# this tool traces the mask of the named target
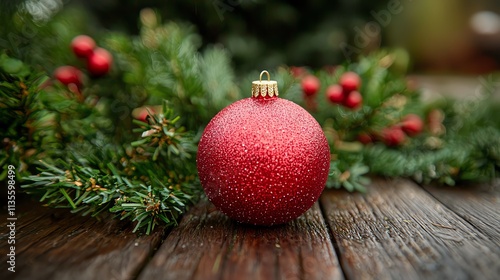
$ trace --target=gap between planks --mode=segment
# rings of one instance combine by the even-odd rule
[[[139,279],[232,279],[343,279],[343,275],[338,263],[335,252],[318,204],[294,221],[286,225],[271,227],[259,227],[242,225],[230,220],[214,208],[212,204],[206,201],[198,204],[185,216],[179,226],[172,231],[153,258],[139,275]]]
[[[422,187],[435,198],[447,207],[472,225],[478,230],[490,238],[494,242],[500,246],[500,181],[495,181],[488,184],[482,184],[455,186],[442,186],[426,185]]]
[[[138,237],[120,223],[99,221],[86,217],[79,217],[62,210],[27,206],[26,215],[20,217],[17,237],[19,241],[18,264],[19,273],[8,279],[86,279],[99,275],[107,279],[134,279],[147,279],[153,277],[169,279],[342,279],[344,275],[353,279],[398,278],[412,279],[425,278],[438,279],[443,278],[466,279],[471,278],[494,279],[500,272],[498,221],[498,194],[482,193],[472,190],[466,195],[460,194],[460,190],[433,189],[426,187],[426,191],[408,180],[391,180],[375,179],[367,194],[349,193],[344,191],[326,190],[320,199],[322,210],[317,204],[303,216],[287,225],[269,228],[240,225],[229,220],[206,201],[198,204],[186,214],[180,225],[169,234],[161,245],[162,233],[158,230],[150,236]],[[337,258],[334,248],[340,253]],[[471,207],[476,211],[471,214]]]
[[[347,278],[358,279],[420,279],[424,278],[435,279],[496,279],[500,273],[500,252],[499,245],[495,240],[484,234],[411,181],[399,179],[395,180],[375,179],[366,194],[355,193],[351,194],[341,191],[331,190],[325,191],[321,198],[321,202],[326,219],[338,247],[340,263]],[[479,201],[475,207],[482,209]]]
[[[139,236],[131,232],[133,226],[113,220],[108,216],[106,221],[88,217],[83,217],[69,213],[69,209],[53,209],[40,206],[40,203],[26,199],[16,209],[19,214],[17,222],[16,241],[16,273],[7,271],[5,253],[0,258],[0,279],[93,279],[97,276],[103,279],[134,279],[159,245],[162,238],[162,231],[158,230],[149,236]],[[0,235],[0,243],[6,244],[7,235]],[[1,228],[5,228],[4,223]]]

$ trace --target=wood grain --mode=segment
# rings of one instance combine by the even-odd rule
[[[105,221],[70,214],[67,210],[42,207],[36,202],[26,200],[17,208],[16,274],[7,273],[6,254],[0,255],[0,279],[176,279],[341,279],[345,277],[351,279],[496,279],[500,273],[499,210],[499,189],[490,187],[445,188],[428,186],[424,189],[407,180],[393,180],[375,179],[367,194],[331,190],[324,192],[319,203],[298,219],[286,225],[273,227],[258,227],[241,225],[230,220],[218,211],[207,201],[200,202],[185,215],[179,226],[164,237],[161,230],[149,236],[138,237],[131,232],[131,225],[118,222],[107,217]],[[5,208],[0,214],[0,227],[5,230],[7,212]],[[7,232],[2,230],[0,237],[1,248],[6,248]]]
[[[184,218],[178,227],[174,229],[140,275],[139,279],[237,279],[342,279],[343,276],[337,261],[336,255],[319,208],[318,203],[305,214],[298,219],[286,225],[271,227],[258,227],[241,225],[230,220],[214,208],[210,202],[202,202],[190,211]]]
[[[445,186],[424,186],[425,189],[434,197],[450,209],[490,238],[500,247],[500,181],[495,184],[456,186],[451,187]]]
[[[23,214],[18,216],[16,238],[16,273],[9,273],[6,267],[6,255],[2,254],[0,262],[0,279],[94,279],[98,275],[100,279],[134,279],[161,241],[162,232],[158,231],[149,236],[139,237],[131,231],[131,225],[125,225],[107,218],[105,222],[89,217],[82,217],[71,213],[65,209],[49,209],[41,206],[38,202],[29,201],[24,203],[18,212]],[[0,243],[5,244],[6,235],[2,233]],[[2,224],[7,219],[2,219]]]
[[[326,191],[320,199],[328,223],[338,246],[340,262],[347,278],[356,279],[497,279],[500,274],[500,252],[499,245],[432,197],[424,190],[409,181],[403,180],[390,180],[375,179],[367,194],[353,194],[342,191]]]

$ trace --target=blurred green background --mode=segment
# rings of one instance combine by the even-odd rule
[[[413,71],[422,72],[469,73],[479,74],[497,69],[500,62],[500,1],[490,0],[471,1],[467,0],[375,0],[371,1],[351,0],[270,1],[254,0],[196,0],[176,1],[154,0],[137,1],[127,0],[35,0],[10,1],[2,0],[0,5],[2,22],[0,46],[4,47],[16,40],[23,40],[23,30],[13,30],[9,22],[19,8],[32,15],[36,25],[41,26],[55,16],[68,11],[77,14],[69,24],[81,25],[82,29],[93,35],[110,30],[133,34],[137,33],[140,12],[143,8],[150,7],[157,11],[164,21],[186,22],[192,24],[200,35],[202,48],[215,44],[221,45],[230,52],[235,70],[239,73],[266,68],[271,69],[284,64],[319,68],[355,59],[359,55],[383,47],[401,48],[400,54],[403,59],[411,59]]]

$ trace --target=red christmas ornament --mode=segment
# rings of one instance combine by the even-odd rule
[[[82,72],[78,69],[72,66],[62,66],[60,67],[59,67],[55,70],[53,75],[55,79],[56,79],[60,82],[65,85],[75,84],[79,88],[82,84],[83,76]]]
[[[90,74],[95,77],[102,76],[108,73],[111,67],[112,61],[112,55],[106,50],[102,48],[96,48],[92,54],[87,57],[87,67]]]
[[[71,43],[71,47],[73,51],[74,54],[78,57],[83,58],[87,57],[92,54],[94,49],[96,45],[95,41],[90,37],[86,35],[79,35],[74,38]]]
[[[383,130],[381,135],[382,137],[382,141],[388,146],[397,146],[402,144],[406,138],[406,136],[400,126],[391,126],[393,127],[386,128]]]
[[[350,92],[359,89],[361,84],[361,80],[358,74],[353,72],[347,72],[343,74],[342,74],[339,80],[339,83],[346,92]]]
[[[361,94],[357,91],[351,91],[344,100],[343,105],[351,109],[354,109],[360,107],[362,103],[363,99]]]
[[[410,114],[406,116],[405,116],[402,122],[401,127],[402,129],[407,135],[412,136],[418,135],[423,129],[423,125],[424,125],[422,120],[418,115],[414,114]]]
[[[319,90],[321,85],[320,84],[320,80],[316,77],[313,75],[308,75],[302,79],[301,85],[303,91],[306,96],[312,96],[316,94]]]
[[[209,199],[222,212],[236,221],[257,225],[272,225],[286,223],[298,217],[306,211],[316,202],[324,188],[328,175],[330,163],[330,155],[329,146],[320,126],[314,118],[305,110],[291,101],[278,98],[277,81],[254,81],[252,85],[252,97],[241,100],[225,108],[212,119],[204,131],[198,147],[197,164],[200,181]]]
[[[342,103],[344,100],[344,94],[343,90],[341,86],[336,84],[329,86],[326,90],[326,94],[329,101],[335,104],[342,104]]]

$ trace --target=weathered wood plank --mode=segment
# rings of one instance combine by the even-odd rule
[[[134,279],[162,240],[162,231],[157,231],[149,236],[139,237],[131,231],[131,225],[125,225],[113,220],[100,221],[90,217],[83,217],[70,213],[65,209],[50,209],[43,207],[37,202],[26,201],[16,209],[19,214],[17,222],[16,243],[16,273],[7,272],[6,261],[6,255],[2,254],[0,262],[0,279],[94,279],[98,274],[101,279]],[[0,243],[5,244],[7,236],[2,232]],[[6,220],[3,215],[1,221],[3,229]]]
[[[474,185],[454,187],[434,186],[424,186],[424,188],[434,197],[486,235],[492,239],[500,247],[500,186],[490,185]]]
[[[238,224],[230,220],[214,208],[210,202],[202,202],[185,215],[179,226],[174,229],[140,275],[138,279],[232,279],[339,279],[343,278],[334,250],[323,219],[317,204],[305,214],[298,219],[286,225],[271,227],[257,227]]]
[[[499,244],[494,242],[456,214],[437,201],[425,191],[410,181],[402,180],[391,181],[376,179],[369,188],[369,192],[365,194],[331,190],[324,193],[320,199],[328,223],[338,246],[340,262],[347,278],[361,279],[497,279],[500,274],[500,251]]]

